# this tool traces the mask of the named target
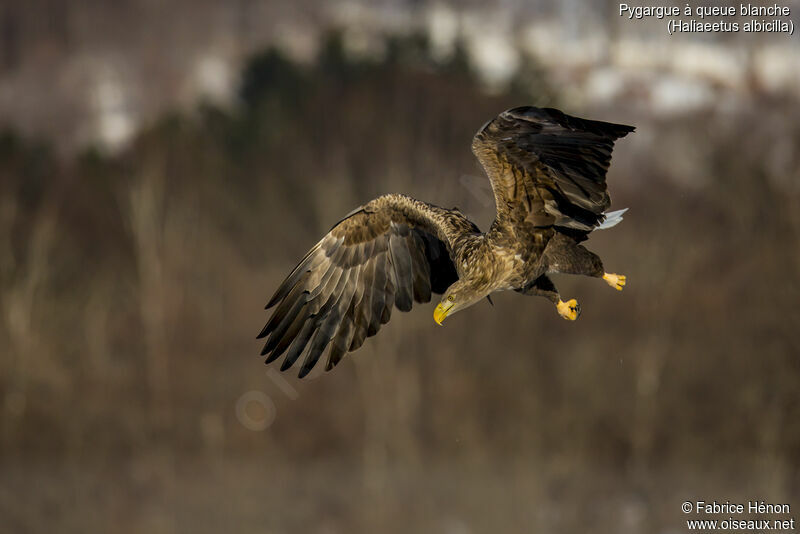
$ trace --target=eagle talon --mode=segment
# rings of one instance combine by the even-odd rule
[[[577,319],[581,312],[581,308],[576,299],[572,299],[565,302],[560,300],[557,306],[557,310],[560,316],[567,320],[573,321]]]
[[[602,278],[613,288],[618,289],[616,290],[621,291],[626,284],[626,276],[610,273],[604,273]]]

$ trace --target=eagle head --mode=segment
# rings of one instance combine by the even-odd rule
[[[436,323],[442,325],[443,319],[476,303],[488,295],[491,291],[470,284],[464,280],[458,280],[445,291],[442,299],[435,309],[433,316]]]

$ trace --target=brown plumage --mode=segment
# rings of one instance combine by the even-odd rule
[[[593,229],[613,226],[621,220],[621,211],[605,214],[610,204],[605,178],[615,140],[633,131],[633,127],[575,118],[554,109],[523,107],[505,111],[481,128],[473,138],[472,149],[490,179],[498,213],[488,232],[483,233],[457,209],[448,210],[403,195],[391,194],[372,200],[343,219],[311,249],[279,287],[266,308],[277,306],[258,338],[269,336],[262,352],[268,364],[286,352],[281,371],[289,368],[305,353],[299,374],[303,378],[328,348],[327,370],[336,365],[347,352],[352,352],[390,320],[393,307],[409,312],[414,302],[429,302],[433,293],[445,295],[434,312],[436,322],[475,303],[495,291],[512,289],[527,295],[543,296],[554,302],[561,317],[574,321],[580,310],[575,299],[563,303],[547,273],[581,274],[603,278],[611,286],[621,290],[626,277],[605,273],[600,259],[580,244]]]

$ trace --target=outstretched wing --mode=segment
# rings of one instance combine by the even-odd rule
[[[343,219],[311,249],[276,291],[266,308],[277,306],[258,338],[269,336],[261,355],[267,355],[266,363],[272,362],[289,349],[280,370],[289,369],[301,355],[307,352],[298,376],[303,377],[312,369],[326,348],[330,346],[326,370],[332,369],[346,353],[358,349],[367,337],[375,335],[382,325],[389,321],[393,307],[409,312],[413,302],[429,302],[433,293],[442,293],[458,278],[450,254],[454,242],[462,232],[477,231],[463,216],[401,195],[387,195],[374,200]]]
[[[473,140],[472,149],[487,173],[493,189],[499,217],[510,215],[512,220],[526,220],[538,226],[554,225],[589,231],[603,222],[603,214],[610,204],[605,178],[610,162],[614,141],[632,131],[634,127],[576,118],[552,108],[519,107],[503,112],[478,131]]]

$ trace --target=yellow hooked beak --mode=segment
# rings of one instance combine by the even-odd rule
[[[450,310],[454,304],[449,302],[445,304],[440,302],[435,309],[433,315],[434,319],[437,324],[442,325],[442,322],[446,317]]]

